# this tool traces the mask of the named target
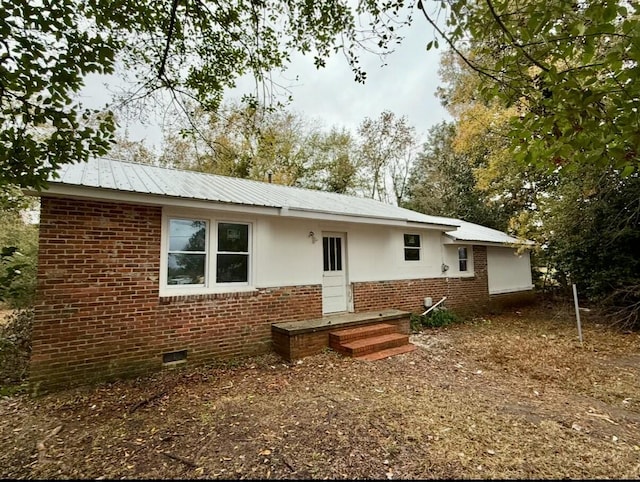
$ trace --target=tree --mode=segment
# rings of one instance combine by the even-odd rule
[[[409,171],[417,145],[417,140],[414,127],[409,125],[406,116],[396,118],[395,114],[389,111],[383,111],[377,119],[364,118],[357,130],[360,137],[359,149],[360,163],[363,170],[366,174],[369,187],[368,197],[387,202],[401,203],[404,196],[409,175]],[[391,194],[388,186],[389,182],[391,186]]]
[[[288,185],[297,185],[303,176],[309,160],[306,144],[307,128],[305,118],[282,109],[245,106],[238,104],[228,104],[222,106],[215,114],[196,109],[188,119],[181,117],[182,124],[178,124],[165,136],[164,151],[159,158],[162,164],[222,175],[266,181],[270,172],[273,182]]]
[[[44,0],[38,3],[27,0],[0,0],[0,99],[2,111],[0,122],[0,186],[11,183],[26,187],[43,188],[50,173],[65,163],[82,161],[91,156],[107,153],[116,124],[110,111],[87,110],[73,98],[82,87],[87,73],[111,74],[117,65],[129,73],[132,89],[117,101],[120,107],[146,106],[151,103],[150,96],[163,92],[185,109],[184,99],[190,99],[207,112],[215,112],[226,89],[233,87],[240,76],[253,75],[267,97],[272,94],[269,73],[287,66],[294,51],[313,56],[315,65],[320,69],[329,55],[342,51],[353,70],[356,81],[363,82],[367,76],[357,63],[361,49],[374,46],[384,55],[398,39],[398,26],[411,20],[403,12],[404,0],[392,0],[381,5],[377,0],[362,0],[354,7],[346,0],[320,0],[312,2],[289,0],[204,0],[161,2],[150,0],[127,2],[116,0]],[[255,104],[256,95],[247,98]]]
[[[478,189],[472,160],[465,155],[455,151],[453,144],[456,139],[456,124],[444,122],[434,126],[430,129],[423,149],[412,168],[408,186],[408,195],[404,207],[428,214],[462,219],[506,231],[509,214],[492,203],[485,193]]]
[[[525,0],[516,2],[511,0],[452,0],[440,4],[447,8],[447,28],[441,29],[422,1],[417,4],[424,15],[453,50],[459,54],[467,66],[479,74],[483,80],[477,93],[485,99],[499,99],[506,108],[514,108],[509,131],[510,149],[517,161],[541,165],[550,170],[576,170],[593,164],[606,168],[610,166],[629,174],[640,166],[640,85],[635,81],[640,73],[640,28],[639,5],[638,1],[616,0],[547,1]]]
[[[355,150],[355,142],[349,131],[333,128],[327,133],[317,130],[309,135],[305,141],[309,152],[310,165],[305,171],[303,186],[309,188],[338,193],[354,193],[361,184],[360,171]]]

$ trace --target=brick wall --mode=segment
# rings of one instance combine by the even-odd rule
[[[471,277],[415,279],[353,283],[354,309],[358,312],[391,308],[418,313],[425,311],[423,304],[425,297],[431,297],[434,304],[446,296],[445,306],[460,313],[470,314],[485,311],[489,303],[487,265],[487,252],[485,246],[474,246],[473,251],[475,276]]]
[[[33,335],[30,379],[34,393],[54,388],[141,374],[161,367],[163,353],[187,349],[187,361],[196,363],[268,352],[271,348],[271,323],[296,320],[321,316],[321,286],[299,286],[264,289],[249,293],[159,298],[159,281],[161,208],[155,207],[42,197],[41,214],[37,298]]]

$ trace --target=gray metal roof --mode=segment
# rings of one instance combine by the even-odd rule
[[[457,241],[472,241],[488,243],[507,244],[520,244],[531,245],[536,244],[531,241],[518,239],[500,231],[480,225],[460,220],[456,220],[460,225],[456,230],[447,232],[446,235]]]
[[[86,163],[63,165],[57,172],[58,178],[49,178],[50,185],[80,186],[134,193],[158,195],[169,197],[242,205],[280,208],[285,207],[295,210],[339,215],[404,221],[455,228],[459,225],[458,221],[452,219],[427,215],[381,202],[371,199],[333,193],[197,172],[127,162],[106,158],[95,158]]]
[[[142,194],[159,195],[165,197],[242,205],[280,208],[287,207],[293,210],[357,217],[362,217],[419,223],[453,230],[446,233],[453,240],[506,244],[523,242],[502,232],[458,219],[427,215],[371,199],[333,193],[197,172],[134,163],[105,158],[95,158],[86,163],[63,165],[57,172],[58,178],[50,178],[50,185],[76,186]]]

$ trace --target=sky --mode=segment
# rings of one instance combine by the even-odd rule
[[[311,56],[294,55],[289,69],[282,75],[274,75],[274,80],[283,85],[287,85],[293,100],[289,108],[316,124],[326,128],[343,127],[355,133],[358,126],[365,117],[377,118],[383,110],[391,110],[397,117],[406,116],[409,124],[414,126],[419,139],[424,140],[430,127],[442,121],[452,119],[434,95],[440,81],[438,73],[440,50],[426,50],[426,44],[434,38],[432,29],[422,17],[416,15],[412,25],[401,30],[404,39],[386,59],[386,66],[382,67],[380,58],[371,53],[363,52],[360,58],[360,63],[368,73],[365,85],[355,82],[353,73],[341,53],[328,59],[325,68],[316,70]],[[159,152],[162,136],[159,124],[128,121],[120,130],[127,129],[127,135],[132,140],[144,140],[147,146]],[[115,82],[114,78],[104,78],[92,77],[87,80],[87,85],[81,94],[83,103],[89,107],[102,107],[110,99],[105,83]],[[243,92],[252,92],[254,84],[252,79],[241,79],[237,89],[226,94],[226,99],[239,99]]]

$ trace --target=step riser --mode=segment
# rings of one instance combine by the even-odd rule
[[[386,349],[398,347],[409,343],[409,336],[381,342],[375,342],[354,348],[342,346],[338,347],[338,351],[351,356],[359,356],[372,353]]]
[[[410,344],[395,348],[394,348],[360,356],[354,358],[361,360],[368,361],[375,361],[402,354],[408,353],[412,351],[416,350],[417,346]]]

